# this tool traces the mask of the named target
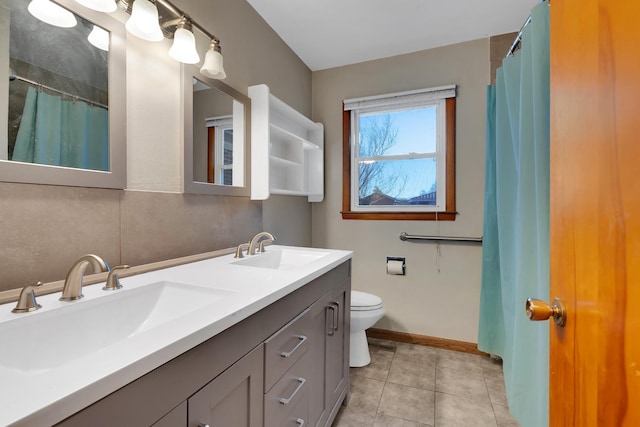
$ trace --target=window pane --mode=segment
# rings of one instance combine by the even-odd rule
[[[392,112],[360,114],[359,156],[364,157],[388,155],[400,155],[412,153],[434,153],[436,149],[436,106],[429,106],[419,108]]]
[[[222,184],[227,185],[233,185],[232,180],[232,170],[230,169],[224,169],[222,172],[222,177],[223,181]]]
[[[385,161],[360,161],[359,166],[359,205],[398,205],[403,206],[426,205],[436,205],[436,159],[432,158],[422,159],[395,160]]]
[[[224,136],[224,153],[223,157],[224,165],[231,165],[233,162],[233,129],[225,129],[223,134]]]

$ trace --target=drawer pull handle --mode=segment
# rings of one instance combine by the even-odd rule
[[[336,314],[336,318],[337,318],[334,322],[334,331],[338,331],[339,327],[340,319],[340,303],[337,301],[333,302],[332,301],[332,305],[335,305],[336,309],[334,312]]]
[[[209,424],[201,423],[200,424],[199,422],[198,427],[210,427]]]
[[[296,388],[289,398],[280,398],[280,403],[284,405],[286,405],[292,400],[302,387],[306,381],[303,377],[299,377],[295,380],[299,382],[298,386]]]
[[[335,312],[336,308],[331,304],[330,304],[325,308],[332,311],[331,316],[327,318],[327,322],[328,324],[330,318],[331,324],[328,328],[327,334],[330,336],[334,335],[335,327]]]
[[[308,339],[307,336],[301,335],[295,337],[300,340],[298,343],[291,351],[287,352],[283,352],[281,353],[281,357],[288,358]]]
[[[299,418],[297,418],[295,422],[301,427],[305,424],[305,421],[303,419]]]

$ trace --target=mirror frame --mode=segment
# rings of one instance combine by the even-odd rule
[[[79,16],[109,31],[111,36],[110,38],[108,80],[109,112],[109,171],[101,171],[19,162],[15,162],[8,160],[0,160],[0,181],[7,182],[59,185],[66,186],[126,189],[126,35],[124,24],[112,16],[83,7],[73,0],[54,0],[58,3]]]
[[[250,134],[251,101],[249,97],[232,88],[219,80],[209,78],[201,74],[198,67],[194,65],[182,64],[183,110],[184,119],[183,124],[184,144],[183,157],[183,193],[219,195],[238,196],[250,196],[250,160],[251,156],[250,149],[251,145]],[[225,185],[194,181],[193,166],[193,81],[194,77],[210,87],[230,96],[236,101],[243,105],[244,133],[244,157],[243,161],[244,171],[243,178],[244,186]]]

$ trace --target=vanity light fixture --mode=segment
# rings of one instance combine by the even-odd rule
[[[199,62],[200,58],[197,52],[195,44],[195,38],[192,32],[192,26],[191,24],[186,16],[182,16],[177,24],[177,28],[174,33],[174,38],[172,46],[169,51],[169,55],[174,59],[180,62],[188,64],[194,64]]]
[[[29,3],[28,8],[29,13],[41,21],[54,26],[65,28],[76,27],[77,21],[73,13],[54,3],[49,0],[33,0]]]
[[[204,63],[200,71],[205,76],[215,79],[223,79],[227,77],[223,67],[223,58],[221,52],[220,42],[216,37],[212,37],[210,45],[205,57]]]
[[[131,14],[125,25],[128,32],[141,39],[149,41],[161,41],[163,38],[163,34],[159,24],[159,16],[157,7],[153,0],[135,0],[132,5]]]
[[[94,46],[104,51],[109,51],[109,33],[105,30],[98,26],[94,25],[92,30],[88,36],[88,41]]]
[[[115,0],[74,0],[79,4],[93,10],[101,12],[114,12],[117,8]]]
[[[196,42],[193,28],[197,29],[211,41],[205,56],[204,63],[200,70],[203,75],[215,79],[223,79],[227,77],[223,67],[223,58],[221,52],[220,40],[210,33],[168,0],[75,0],[79,3],[94,10],[110,12],[114,4],[127,12],[130,16],[125,25],[128,32],[137,37],[149,41],[160,41],[165,38],[174,40],[168,54],[175,60],[188,64],[197,64],[200,60],[196,47]],[[108,49],[108,37],[107,42],[100,45],[92,43],[97,47]],[[32,0],[32,2],[46,2],[50,4],[50,0]]]

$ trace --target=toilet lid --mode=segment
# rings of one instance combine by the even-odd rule
[[[378,309],[382,307],[382,302],[381,298],[375,295],[359,291],[351,291],[351,310],[361,311],[366,310],[374,310]]]

